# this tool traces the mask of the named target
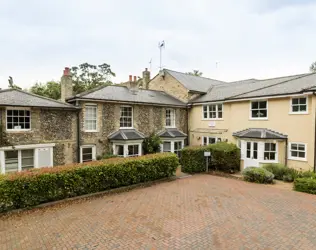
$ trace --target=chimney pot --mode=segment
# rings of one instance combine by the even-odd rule
[[[129,81],[132,82],[132,75],[129,75]]]
[[[148,71],[148,68],[145,68],[145,71]]]
[[[137,80],[137,77],[135,75],[134,77],[134,82],[138,81]]]
[[[65,76],[69,76],[70,74],[70,68],[69,67],[65,67],[63,74],[64,73],[63,75]]]

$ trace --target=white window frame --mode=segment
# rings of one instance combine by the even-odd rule
[[[85,113],[84,122],[84,131],[87,132],[97,132],[98,130],[98,108],[97,104],[90,103],[86,103],[84,109],[85,107],[84,115]],[[96,111],[96,115],[95,119],[86,119],[86,108],[89,107],[94,107]],[[86,129],[86,120],[89,121],[95,121],[96,125],[96,129],[94,130]]]
[[[308,96],[299,96],[295,97],[291,97],[290,100],[290,107],[289,114],[298,115],[306,114],[310,113],[308,111],[308,100],[309,102]],[[293,111],[293,99],[302,99],[305,98],[306,100],[306,111],[299,111],[297,112]],[[294,106],[300,106],[298,105],[300,104],[296,105]]]
[[[163,152],[164,152],[163,145],[164,142],[170,142],[170,147],[171,145],[170,151],[171,153],[175,153],[174,150],[174,143],[177,142],[181,142],[182,148],[184,148],[184,139],[162,139],[162,143],[160,145],[160,151]]]
[[[34,149],[34,168],[40,168],[39,165],[39,154],[38,150],[45,148],[48,148],[50,151],[50,163],[48,167],[52,167],[53,165],[53,148],[55,145],[55,143],[52,143],[48,144],[35,144],[23,145],[9,146],[0,148],[0,173],[5,174],[5,151],[10,151],[15,150],[19,151],[24,150]],[[18,153],[18,171],[19,173],[22,169],[22,162],[21,153]]]
[[[210,104],[206,104],[202,105],[202,120],[223,120],[224,114],[224,103],[212,103]],[[209,107],[211,106],[216,106],[216,118],[210,118],[210,117],[209,113],[210,111]],[[220,119],[218,116],[219,113],[218,108],[219,105],[223,106],[222,107],[221,113],[222,111],[222,116]],[[204,117],[204,107],[207,107],[207,118]]]
[[[95,161],[96,159],[96,146],[94,145],[84,145],[80,146],[80,163],[83,163],[83,149],[86,148],[92,148],[92,161]]]
[[[119,121],[120,125],[120,129],[132,129],[134,128],[133,123],[134,125],[134,119],[133,110],[134,112],[133,106],[127,105],[121,105],[120,108],[120,118],[121,120],[122,115],[121,117],[121,111],[122,113],[121,109],[125,107],[126,109],[126,107],[131,108],[131,127],[121,127],[121,121],[120,119]]]
[[[278,143],[276,142],[265,141],[264,143],[263,141],[263,149],[262,154],[263,162],[266,163],[277,163],[278,161]],[[275,159],[273,160],[266,160],[264,156],[265,152],[269,152],[270,153],[274,152],[275,154]],[[276,147],[275,151],[265,151],[265,145],[266,143],[273,144],[275,144],[275,148]]]
[[[175,128],[175,123],[176,119],[175,114],[176,116],[175,111],[175,109],[169,108],[165,110],[165,127],[168,128]],[[168,125],[167,124],[167,111],[170,111],[170,123],[172,124]]]
[[[9,107],[11,108],[6,108],[6,115],[5,119],[6,125],[6,131],[11,132],[28,131],[30,131],[32,127],[32,117],[31,110],[30,108],[20,107],[11,107],[13,108]],[[16,111],[16,110],[21,111],[19,110],[28,111],[30,112],[29,120],[30,118],[30,128],[28,129],[16,129],[12,128],[14,129],[9,129],[8,126],[8,121],[7,123],[8,116],[8,112],[9,110]],[[12,117],[14,117],[13,115]]]
[[[268,100],[264,99],[260,100],[254,100],[250,101],[250,105],[249,110],[250,110],[249,115],[249,119],[252,120],[268,120],[268,114],[269,110],[268,112],[269,107]],[[267,116],[265,117],[252,117],[252,104],[256,102],[266,102],[266,106]],[[260,112],[260,109],[258,105],[258,109]]]
[[[114,155],[117,155],[116,148],[116,146],[121,145],[123,146],[123,157],[130,157],[137,156],[137,155],[133,155],[129,156],[128,153],[128,146],[134,145],[138,145],[138,157],[142,155],[142,144],[143,140],[137,140],[135,141],[113,141],[112,150]]]
[[[213,144],[219,143],[217,142],[222,142],[222,138],[213,136],[203,136],[202,139],[202,146],[206,146],[209,145],[210,145],[209,140],[210,138],[215,139],[215,143]],[[204,143],[205,137],[207,140],[207,144],[205,145]]]
[[[288,158],[289,160],[302,161],[307,161],[307,143],[295,142],[290,142],[288,146]],[[292,150],[291,149],[292,144],[297,144],[297,145],[299,144],[304,145],[305,149],[305,151],[296,150],[294,151],[301,152],[305,152],[305,158],[297,157],[292,157],[291,154]]]

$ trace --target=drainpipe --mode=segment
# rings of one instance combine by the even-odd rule
[[[285,166],[287,166],[288,160],[288,138],[286,138],[285,141]]]
[[[80,163],[80,138],[81,140],[80,135],[81,137],[80,128],[80,110],[78,110],[77,113],[77,120],[76,118],[77,124],[77,143],[76,141],[77,145],[77,162]],[[79,107],[79,101],[76,101],[76,107]]]
[[[188,147],[190,145],[190,141],[189,126],[189,111],[190,107],[188,105],[186,111],[187,109],[187,132],[186,130],[187,137],[187,141]]]

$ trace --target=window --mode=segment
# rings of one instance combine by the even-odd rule
[[[139,155],[139,145],[137,144],[135,145],[128,145],[128,157],[140,156]]]
[[[221,142],[221,138],[211,137],[203,137],[203,145],[216,144],[217,142]]]
[[[30,110],[12,110],[8,109],[7,112],[7,129],[10,130],[29,130],[31,127],[30,122],[31,124],[31,117]]]
[[[294,113],[307,113],[307,98],[305,97],[301,98],[293,98],[291,101],[291,112]]]
[[[115,154],[119,156],[124,157],[124,145],[116,145],[116,148],[115,146],[116,153]]]
[[[86,105],[85,108],[85,119],[84,123],[85,131],[96,131],[97,129],[97,106],[95,105]]]
[[[34,149],[27,149],[29,150],[25,150],[5,151],[5,173],[15,172],[23,170],[27,170],[33,168],[34,168]],[[19,161],[21,161],[21,165],[19,168]]]
[[[87,162],[95,160],[97,158],[95,157],[96,153],[95,146],[82,146],[81,149],[81,162]]]
[[[251,102],[251,118],[252,118],[258,119],[267,118],[267,101],[253,101],[255,102]]]
[[[173,109],[166,109],[166,127],[175,127],[175,110]]]
[[[163,152],[171,152],[171,142],[163,142]]]
[[[253,159],[258,159],[258,143],[257,142],[253,142]]]
[[[264,146],[264,160],[274,160],[272,161],[276,160],[276,144],[274,143],[265,143]]]
[[[223,117],[223,104],[212,104],[210,105],[204,105],[203,108],[203,119],[222,119]]]
[[[290,151],[289,155],[289,159],[300,160],[306,160],[306,144],[302,143],[290,143],[290,148],[289,146]]]
[[[251,157],[251,142],[247,142],[247,152],[246,156],[249,160]]]
[[[182,147],[182,141],[177,141],[175,142],[174,143],[174,153],[178,155],[179,158],[180,156],[180,155]]]
[[[120,127],[123,128],[131,128],[133,124],[132,109],[132,107],[126,106],[122,106],[120,112]]]

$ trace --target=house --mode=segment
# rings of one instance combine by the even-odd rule
[[[0,90],[0,173],[5,173],[19,171],[32,168],[38,168],[46,166],[52,166],[70,163],[77,161],[77,135],[76,118],[78,113],[78,109],[72,105],[40,96],[35,95],[21,90],[13,89]]]
[[[263,80],[251,79],[227,83],[201,77],[193,76],[169,70],[162,70],[149,84],[149,88],[163,90],[188,103],[189,108],[188,123],[190,145],[205,145],[222,141],[236,143],[241,149],[241,167],[260,166],[267,163],[281,163],[300,170],[310,170],[315,168],[315,151],[316,77],[315,73],[296,75]]]
[[[64,95],[68,103],[72,104],[81,110],[79,118],[80,130],[79,136],[80,146],[80,161],[83,162],[93,160],[102,155],[111,154],[127,157],[142,155],[142,143],[144,139],[154,133],[161,137],[162,141],[161,150],[164,152],[172,152],[177,153],[183,148],[186,143],[187,133],[187,108],[185,103],[170,95],[162,91],[142,89],[138,86],[144,82],[138,80],[134,77],[130,76],[129,80],[124,86],[120,85],[113,85],[100,87],[74,96],[70,96]],[[70,94],[72,86],[71,82],[67,82],[62,86],[65,91]],[[147,68],[143,74],[143,79],[149,79]]]

